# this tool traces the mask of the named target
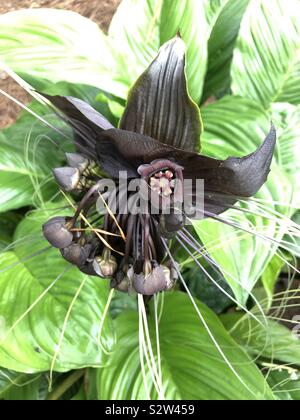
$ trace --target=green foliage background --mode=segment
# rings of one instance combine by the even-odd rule
[[[128,92],[137,78],[155,57],[160,46],[179,31],[187,47],[187,75],[190,95],[200,107],[204,124],[201,153],[216,157],[241,156],[253,151],[261,142],[273,120],[278,132],[278,143],[270,177],[256,197],[271,217],[232,211],[225,213],[243,227],[276,239],[273,243],[208,219],[195,224],[195,232],[221,269],[213,278],[243,307],[247,306],[259,319],[260,323],[241,310],[232,314],[223,314],[233,304],[179,251],[184,276],[197,302],[197,307],[232,368],[226,363],[186,294],[179,290],[167,294],[160,302],[162,313],[159,326],[164,397],[180,399],[299,399],[300,344],[296,336],[272,318],[266,321],[255,304],[256,297],[266,312],[272,304],[275,284],[284,265],[283,256],[292,262],[293,254],[299,256],[297,227],[291,241],[287,236],[290,216],[299,221],[300,187],[300,2],[294,0],[123,0],[106,35],[91,21],[70,11],[40,9],[19,11],[0,16],[0,60],[4,69],[10,69],[32,86],[52,94],[72,95],[86,100],[116,124],[124,108]],[[140,399],[146,397],[139,356],[138,314],[135,298],[116,294],[109,313],[102,322],[109,294],[108,283],[99,279],[85,276],[66,264],[54,249],[32,258],[27,256],[48,247],[40,232],[42,223],[66,205],[51,177],[51,169],[63,163],[63,151],[72,147],[69,142],[34,116],[24,111],[15,124],[0,132],[0,399]],[[70,134],[50,112],[39,103],[32,102],[29,107],[31,111]],[[156,359],[153,307],[149,306],[149,329]],[[145,367],[152,399],[159,397],[151,381],[151,372]],[[278,255],[278,245],[281,241],[284,249]],[[48,392],[50,378],[54,391]]]

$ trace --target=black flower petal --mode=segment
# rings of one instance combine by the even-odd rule
[[[114,128],[112,124],[100,113],[87,103],[77,98],[69,96],[53,96],[43,93],[40,94],[50,101],[55,107],[59,109],[64,116],[63,119],[67,121],[69,125],[75,130],[74,140],[78,151],[94,156],[96,133],[109,129]]]
[[[276,142],[276,131],[273,123],[269,132],[261,146],[254,152],[242,158],[231,157],[223,161],[199,155],[194,155],[185,153],[181,156],[177,156],[178,161],[184,168],[184,174],[185,178],[198,179],[203,179],[205,184],[204,187],[206,192],[215,192],[237,196],[246,197],[253,196],[262,186],[265,182],[270,171],[270,167]]]
[[[197,106],[191,99],[188,94],[185,73],[185,46],[182,40],[178,37],[163,45],[157,57],[148,68],[140,77],[129,94],[127,105],[120,124],[120,128],[126,130],[146,135],[165,143],[186,150],[200,152],[200,137],[202,126],[199,110]]]
[[[58,248],[63,248],[67,247],[72,243],[73,239],[73,235],[66,226],[68,220],[64,217],[55,217],[47,221],[43,226],[43,233],[45,237],[52,246]]]
[[[127,171],[129,177],[134,177],[138,176],[137,169],[141,164],[150,162],[157,158],[167,156],[169,151],[174,149],[170,146],[166,145],[150,137],[128,131],[117,129],[111,129],[104,131],[98,135],[96,147],[97,153],[97,157],[104,171],[108,173],[111,176],[117,178],[119,175],[119,171]]]

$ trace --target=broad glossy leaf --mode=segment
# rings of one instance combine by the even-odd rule
[[[265,270],[262,275],[261,279],[265,290],[267,294],[269,302],[269,306],[271,305],[274,292],[274,289],[280,273],[285,264],[283,260],[283,259],[276,255],[275,255],[267,266]]]
[[[291,244],[292,255],[293,255],[298,258],[300,258],[300,238],[298,234],[298,236],[290,235],[292,234],[287,234],[284,239]],[[296,225],[300,226],[300,212],[298,209],[294,215],[293,214],[292,220]]]
[[[62,129],[69,139],[64,138],[62,134],[47,126],[36,117],[24,110],[16,123],[0,132],[0,212],[30,205],[41,206],[44,200],[51,197],[57,192],[57,186],[52,180],[52,168],[61,166],[65,159],[62,150],[71,150],[74,146],[72,141],[73,135],[70,128],[66,127],[50,109],[34,101],[29,107],[34,112],[56,128]],[[107,105],[95,102],[98,89],[88,86],[59,83],[45,90],[48,94],[70,95],[85,100],[109,118],[112,117]]]
[[[85,388],[86,394],[86,399],[89,400],[97,400],[97,394],[98,396],[97,387],[97,369],[91,369],[91,368],[86,370],[85,378],[86,390]]]
[[[205,17],[208,24],[212,27],[215,25],[216,21],[224,8],[228,2],[228,0],[214,0],[213,2],[209,0],[203,0]]]
[[[228,284],[220,272],[214,269],[203,261],[201,264],[207,273],[215,279],[216,283],[220,286],[220,290],[215,284],[212,283],[204,271],[203,271],[193,262],[186,267],[183,264],[182,273],[191,293],[203,303],[216,313],[218,314],[224,312],[229,307],[233,305],[232,301],[221,289],[225,290],[228,294],[233,294]],[[184,292],[184,288],[182,285],[182,289]]]
[[[132,0],[123,0],[112,19],[109,30],[109,35],[114,51],[115,59],[114,77],[122,86],[122,97],[126,98],[130,87],[155,57],[160,46],[159,39],[159,20],[162,0],[146,0],[142,1]],[[130,20],[127,19],[130,15]]]
[[[110,315],[114,318],[115,318],[123,312],[126,311],[131,310],[136,311],[138,308],[136,299],[134,299],[129,295],[119,291],[115,290],[113,298],[110,307]]]
[[[161,45],[175,36],[179,31],[187,47],[187,76],[190,95],[197,103],[200,99],[206,66],[206,43],[208,35],[208,28],[205,18],[203,3],[196,0],[183,0],[179,1],[165,0],[147,0],[143,1],[131,0],[123,0],[112,20],[109,33],[117,55],[117,61],[115,75],[116,80],[124,85],[124,92],[128,90],[138,77],[148,66],[157,54],[158,50]],[[130,15],[130,23],[127,19]]]
[[[0,400],[38,400],[39,393],[39,389],[41,377],[40,375],[29,375],[27,374],[14,372],[9,370],[0,368]]]
[[[280,166],[290,177],[293,187],[293,205],[296,207],[300,207],[300,180],[299,176],[300,170],[300,161],[299,157],[300,153],[300,105],[298,106],[291,105],[287,103],[274,103],[271,107],[272,118],[277,127],[278,135],[278,162]]]
[[[199,108],[191,99],[187,90],[185,71],[185,46],[182,40],[178,36],[162,46],[158,55],[152,63],[138,79],[130,92],[125,110],[120,123],[120,128],[126,130],[135,132],[147,135],[166,144],[189,151],[200,151],[200,136],[202,129],[202,125]]]
[[[62,137],[46,126],[36,118],[24,113],[22,115],[14,125],[1,131],[0,136],[0,209],[1,212],[29,205],[41,205],[44,196],[51,197],[57,189],[52,181],[51,168],[59,165],[63,158],[62,152],[53,142],[57,141]],[[40,115],[45,115],[48,110],[39,104],[31,108]],[[48,118],[49,121],[56,122],[56,118]]]
[[[300,16],[300,4],[298,0],[275,0],[271,1],[257,0],[251,0],[242,21],[233,60],[231,72],[232,82],[232,89],[234,94],[249,97],[253,99],[265,107],[269,107],[271,102],[288,102],[294,104],[300,104],[300,94],[299,90],[300,78],[300,30],[299,26]]]
[[[289,400],[300,400],[300,372],[287,366],[284,370],[283,368],[274,366],[274,368],[269,371],[267,376],[269,385],[272,387],[274,394],[277,398],[277,399],[286,401]]]
[[[228,314],[222,316],[222,321],[228,331],[229,329],[231,336],[252,356],[258,356],[267,359],[271,362],[275,360],[299,366],[300,364],[300,343],[299,338],[288,329],[284,326],[268,318],[267,325],[265,325],[265,322],[259,314],[256,307],[255,313],[264,325],[259,324],[258,322],[246,315],[242,317],[238,314]]]
[[[0,251],[10,244],[12,240],[12,236],[15,229],[17,223],[21,220],[22,216],[18,213],[14,212],[9,212],[1,214],[0,225]]]
[[[232,60],[234,47],[239,30],[241,20],[248,4],[250,0],[223,0],[213,1],[207,0],[205,8],[206,15],[211,27],[212,27],[208,41],[208,59],[207,70],[205,78],[202,102],[212,96],[220,97],[229,92],[230,88],[230,68]]]
[[[207,40],[210,28],[206,21],[204,5],[203,1],[193,0],[183,0],[179,1],[167,0],[163,0],[160,21],[160,43],[162,44],[175,36],[179,32],[186,45],[187,51],[187,77],[190,95],[198,103],[202,94],[203,85],[207,62]]]
[[[250,292],[274,254],[277,248],[277,244],[263,238],[266,236],[280,241],[285,231],[285,226],[276,222],[276,218],[271,215],[271,211],[288,212],[288,207],[280,207],[273,201],[290,203],[291,195],[291,189],[286,177],[274,162],[272,169],[267,182],[261,189],[256,197],[267,201],[262,204],[267,207],[267,218],[247,213],[240,210],[230,210],[224,213],[219,217],[229,220],[247,230],[256,232],[264,237],[256,236],[214,220],[208,219],[195,223],[194,226],[198,234],[211,255],[218,265],[232,288],[237,298],[241,303],[245,303]],[[270,121],[266,113],[254,103],[246,99],[231,97],[226,97],[221,100],[202,109],[205,130],[203,134],[203,154],[223,159],[229,156],[242,156],[252,152],[260,145],[269,129]],[[250,208],[251,212],[262,213],[257,204],[253,203]]]
[[[111,71],[114,66],[114,60],[112,56],[110,42],[97,25],[90,20],[70,11],[51,9],[29,9],[16,11],[0,16],[0,61],[2,61],[35,87],[40,89],[57,82],[64,81],[72,83],[90,84],[118,96],[122,96],[122,89],[112,80]]]
[[[104,323],[101,337],[102,347],[99,345],[98,336],[100,329],[102,315],[107,300],[109,287],[107,282],[98,278],[85,276],[76,269],[65,262],[62,258],[59,251],[48,247],[48,243],[42,238],[41,227],[44,221],[55,215],[60,215],[59,211],[49,205],[49,210],[32,212],[21,222],[16,231],[14,239],[17,241],[13,250],[0,255],[0,292],[1,296],[0,313],[2,324],[0,343],[0,365],[13,370],[30,373],[49,370],[53,362],[55,371],[66,371],[87,366],[101,366],[105,360],[102,348],[111,349],[113,340],[111,327],[108,321]],[[32,256],[44,249],[48,249],[39,255]]]
[[[273,397],[261,374],[255,365],[236,344],[229,336],[214,313],[204,305],[197,301],[197,305],[214,336],[235,369],[247,386],[243,386],[223,360],[197,315],[187,295],[179,292],[165,295],[162,316],[159,323],[160,346],[162,366],[162,381],[166,399],[198,399],[202,400],[231,399],[272,399]],[[145,399],[146,395],[142,375],[139,357],[138,317],[136,312],[130,311],[119,316],[115,322],[118,340],[118,351],[112,355],[108,366],[98,370],[98,398],[103,399]],[[153,349],[156,354],[155,335],[153,309],[151,304],[149,323]],[[150,387],[151,397],[157,400],[157,395],[151,384],[149,372],[146,367],[147,382]]]
[[[72,399],[73,400],[77,400],[81,401],[84,400],[84,401],[86,400],[86,396],[84,386],[82,385],[77,393]]]

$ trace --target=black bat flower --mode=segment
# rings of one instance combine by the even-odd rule
[[[186,201],[190,201],[190,208],[196,207],[195,217],[213,217],[227,210],[241,197],[253,196],[267,180],[276,140],[276,133],[273,125],[260,147],[250,155],[240,158],[231,157],[225,160],[217,160],[199,154],[202,124],[198,107],[188,95],[185,73],[185,47],[183,41],[178,37],[163,45],[156,59],[139,78],[129,94],[127,105],[118,129],[114,127],[103,116],[86,103],[76,98],[44,95],[59,110],[59,114],[73,129],[77,153],[66,154],[68,167],[54,169],[54,175],[58,183],[65,191],[76,192],[82,196],[75,215],[71,218],[54,217],[43,226],[45,236],[52,245],[60,249],[64,258],[87,274],[111,278],[111,286],[123,291],[134,291],[147,295],[170,289],[176,280],[178,269],[174,260],[170,260],[164,246],[166,241],[183,229],[186,222],[187,210]],[[125,199],[126,203],[132,203],[137,191],[129,188],[132,180],[139,181],[139,201],[144,200],[143,211],[135,212],[121,209]],[[200,214],[196,205],[198,190],[195,180],[203,180],[203,207]],[[103,190],[103,182],[107,177],[115,181],[114,190]],[[103,216],[96,212],[96,204],[100,199],[105,203],[106,212]],[[119,203],[112,209],[112,197]],[[93,221],[93,230],[87,229]]]

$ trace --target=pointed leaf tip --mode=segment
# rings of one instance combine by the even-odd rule
[[[185,54],[186,50],[184,41],[180,37],[175,37],[163,45],[160,49],[158,55],[137,81],[133,87],[129,95],[126,108],[120,123],[121,129],[149,136],[166,144],[189,151],[194,151],[199,152],[200,148],[200,136],[202,129],[202,125],[199,108],[191,99],[189,95],[185,73]]]
[[[269,174],[276,142],[276,130],[274,125],[272,122],[269,132],[260,147],[254,152],[242,158],[229,158],[222,163],[221,167],[228,169],[232,172],[231,180],[232,184],[230,188],[232,194],[248,197],[255,195],[266,181]]]

